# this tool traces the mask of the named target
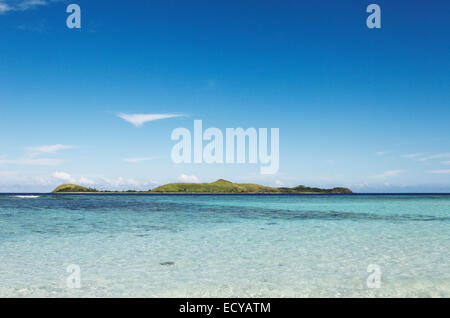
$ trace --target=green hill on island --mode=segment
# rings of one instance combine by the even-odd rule
[[[54,189],[53,192],[61,193],[62,192],[71,192],[75,193],[80,192],[98,192],[98,190],[91,188],[87,188],[79,185],[71,184],[63,184]]]
[[[283,187],[279,188],[263,186],[256,184],[248,184],[234,183],[221,179],[211,183],[171,183],[155,188],[150,192],[169,193],[352,193],[351,189],[343,188],[336,188],[328,189],[312,188],[304,186],[299,186],[291,188]]]
[[[211,183],[170,183],[156,188],[151,191],[154,192],[168,192],[175,193],[173,192],[196,193],[245,193],[268,192],[278,192],[277,188],[273,188],[259,185],[255,184],[239,184],[228,181],[221,179]]]
[[[268,193],[281,194],[285,193],[324,194],[348,194],[353,192],[350,189],[341,187],[326,189],[302,186],[302,185],[292,188],[284,187],[277,188],[264,186],[256,184],[233,183],[226,180],[220,179],[211,183],[170,183],[153,189],[146,192],[134,191],[130,190],[126,191],[122,191],[119,193],[204,193],[258,193]],[[56,188],[53,192],[56,193],[105,192],[118,192],[116,191],[99,191],[95,189],[83,187],[78,185],[70,184],[65,184]]]

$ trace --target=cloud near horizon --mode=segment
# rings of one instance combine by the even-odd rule
[[[28,165],[35,166],[54,166],[58,165],[62,163],[62,160],[58,159],[50,158],[24,158],[22,159],[0,159],[0,165],[5,164]]]
[[[384,179],[389,177],[393,177],[401,174],[405,172],[404,170],[389,170],[391,171],[386,171],[380,174],[371,176],[370,178],[379,179]]]
[[[70,174],[63,172],[61,172],[57,171],[53,173],[52,176],[53,177],[59,180],[67,181],[68,182],[73,183],[77,182],[75,180]]]
[[[281,187],[283,187],[285,184],[280,180],[275,180],[275,182],[274,182],[276,186]]]
[[[83,186],[94,187],[100,190],[105,189],[109,190],[118,189],[127,189],[131,188],[135,189],[140,188],[144,188],[146,189],[152,186],[156,185],[156,183],[150,180],[148,181],[141,181],[130,178],[119,177],[115,179],[113,179],[102,177],[94,177],[78,176],[74,176],[66,172],[60,171],[55,171],[51,176],[52,178],[62,182],[78,184]]]
[[[58,144],[54,145],[48,145],[32,147],[25,148],[28,152],[24,154],[21,158],[17,159],[9,159],[5,156],[0,156],[0,165],[10,164],[19,165],[42,166],[55,166],[59,165],[63,162],[61,159],[51,158],[41,158],[40,155],[43,154],[56,154],[60,150],[76,148],[73,146]]]
[[[144,124],[148,122],[164,119],[180,117],[184,117],[184,115],[180,114],[128,114],[120,113],[116,115],[122,119],[132,124],[137,127],[141,127]]]
[[[0,171],[0,177],[6,177],[15,176],[17,173],[17,171]]]
[[[140,162],[153,160],[156,158],[152,157],[138,157],[136,158],[125,158],[124,161],[128,163],[138,163]]]
[[[184,182],[191,182],[196,183],[200,182],[198,177],[194,175],[191,175],[181,174],[177,179]]]

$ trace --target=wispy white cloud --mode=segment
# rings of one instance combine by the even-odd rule
[[[448,165],[450,165],[450,161],[441,161],[441,164]]]
[[[130,188],[135,189],[140,188],[145,189],[156,184],[155,182],[151,181],[141,181],[131,178],[118,177],[118,178],[95,177],[87,176],[75,176],[69,173],[61,171],[57,171],[52,174],[52,178],[54,178],[57,182],[61,182],[78,184],[83,186],[87,186],[94,187],[100,190],[105,189],[109,190],[120,189],[128,189]]]
[[[6,3],[2,2],[0,2],[0,14],[13,10],[13,8]]]
[[[371,178],[378,179],[385,179],[391,177],[397,176],[405,172],[404,170],[389,170],[391,171],[386,171],[380,174],[375,175],[371,176]]]
[[[280,180],[275,180],[275,182],[274,182],[276,186],[281,187],[283,187],[285,184]]]
[[[199,182],[199,180],[197,176],[193,175],[182,174],[177,178],[181,181],[186,182],[191,182],[195,183]]]
[[[82,185],[94,185],[95,183],[96,182],[90,179],[91,178],[83,177],[83,176],[79,178],[77,182],[81,184]]]
[[[0,171],[0,192],[47,192],[51,191],[57,186],[63,183],[72,183],[101,190],[126,190],[130,189],[137,190],[148,190],[158,184],[151,180],[138,180],[130,178],[116,177],[118,178],[105,178],[100,176],[86,175],[76,175],[63,171],[58,170],[50,174],[44,175],[30,171],[26,172],[16,171]]]
[[[95,183],[96,182],[91,179],[83,176],[77,178],[68,173],[60,171],[57,171],[52,174],[53,179],[54,178],[65,182],[72,183],[76,183],[82,185],[94,185]]]
[[[450,153],[442,153],[440,154],[436,154],[424,157],[419,159],[419,161],[426,161],[435,159],[450,158]]]
[[[142,182],[138,180],[131,178],[118,177],[117,179],[102,178],[104,186],[110,186],[115,188],[120,187],[134,187],[134,188],[143,186],[149,183],[145,182]]]
[[[136,158],[125,158],[124,161],[128,163],[137,163],[145,161],[153,160],[156,158],[152,157],[138,157]]]
[[[382,156],[388,154],[388,152],[382,151],[378,151],[380,152],[375,152],[375,155],[380,156]]]
[[[56,166],[61,164],[63,160],[51,158],[30,158],[28,159],[22,159],[17,161],[16,164],[30,165],[45,166]]]
[[[183,117],[185,115],[179,114],[128,114],[121,113],[117,114],[117,116],[122,119],[132,124],[137,127],[139,127],[148,122],[164,119],[179,117]]]
[[[39,157],[43,154],[56,154],[60,150],[76,148],[73,146],[64,145],[60,144],[55,145],[47,145],[43,146],[31,147],[26,148],[27,152],[20,158],[16,159],[10,159],[5,156],[0,156],[0,165],[5,165],[9,164],[18,165],[44,166],[55,166],[59,165],[63,162],[61,159],[51,158],[45,158]]]
[[[56,178],[56,179],[72,183],[75,183],[76,181],[69,173],[57,171],[52,174],[52,177]]]
[[[412,154],[407,154],[403,156],[403,157],[411,159],[413,159],[421,156],[425,154],[421,153],[410,153]]]
[[[450,169],[445,169],[443,170],[434,170],[428,171],[428,173],[433,174],[450,174]]]
[[[21,159],[0,159],[0,165],[10,164],[19,165],[24,165],[43,166],[54,166],[58,165],[62,163],[62,160],[58,159],[50,158],[23,158]]]
[[[31,151],[45,153],[49,153],[53,154],[61,150],[72,149],[76,146],[57,144],[53,145],[48,145],[33,147],[28,147],[27,149]]]
[[[44,6],[52,2],[56,2],[53,0],[21,0],[23,1],[0,0],[0,14],[11,11],[23,11],[35,8],[40,6]]]
[[[50,1],[38,0],[26,0],[24,1],[20,1],[17,5],[17,7],[21,10],[27,10],[35,7],[47,5],[49,2]]]
[[[16,171],[2,171],[0,174],[0,192],[45,192],[49,190],[53,187],[53,178],[46,176],[33,175],[32,173],[23,174],[23,173]]]

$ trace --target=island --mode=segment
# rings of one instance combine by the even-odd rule
[[[353,194],[350,189],[342,187],[336,187],[328,189],[324,189],[313,187],[309,187],[301,185],[292,188],[286,187],[271,187],[249,183],[235,183],[222,179],[217,180],[217,181],[209,183],[171,183],[146,191],[136,191],[132,190],[124,191],[101,191],[93,188],[89,188],[73,184],[64,184],[59,186],[53,190],[53,193],[156,193],[177,193],[181,194],[185,193],[200,194],[255,194],[259,193],[264,194]]]
[[[84,187],[79,185],[71,184],[64,184],[59,186],[52,191],[54,193],[72,193],[87,192],[85,193],[94,192],[101,192],[97,190],[98,189]]]

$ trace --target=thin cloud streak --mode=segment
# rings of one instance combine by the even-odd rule
[[[33,147],[28,147],[27,149],[31,151],[45,153],[49,153],[53,154],[59,151],[60,150],[72,149],[76,146],[57,144],[54,145],[48,145]]]
[[[128,163],[137,163],[147,161],[153,160],[156,158],[152,157],[139,157],[137,158],[125,158],[124,161]]]
[[[445,169],[443,170],[434,170],[428,171],[428,173],[433,174],[450,174],[450,169]]]
[[[15,159],[17,160],[9,159],[0,159],[0,165],[12,164],[17,165],[22,165],[43,166],[56,166],[61,164],[62,160],[58,159],[48,158],[28,158],[26,159]]]
[[[435,159],[450,158],[450,153],[440,153],[442,154],[429,155],[431,156],[424,157],[419,159],[419,161],[426,161],[430,160]]]
[[[411,154],[407,154],[403,156],[403,157],[411,159],[413,159],[421,156],[425,154],[421,153],[413,153]]]
[[[405,172],[404,170],[389,170],[391,171],[387,171],[380,174],[371,176],[370,178],[377,179],[383,179],[391,177],[397,176]]]
[[[5,156],[0,156],[0,165],[6,165],[10,164],[15,165],[46,166],[55,166],[60,165],[63,161],[59,159],[51,158],[41,158],[40,156],[43,154],[55,154],[59,151],[62,150],[75,148],[75,146],[66,145],[58,144],[53,145],[48,145],[32,147],[25,148],[28,152],[24,154],[21,158],[17,159],[9,159]]]
[[[0,14],[12,11],[24,11],[38,7],[48,5],[48,4],[53,1],[35,0],[28,0],[24,1],[0,1]]]
[[[143,125],[148,122],[164,119],[180,117],[181,117],[185,116],[181,114],[128,114],[120,113],[116,115],[122,119],[132,124],[137,127],[141,127]]]

